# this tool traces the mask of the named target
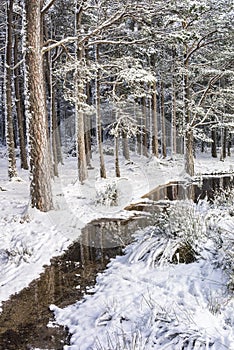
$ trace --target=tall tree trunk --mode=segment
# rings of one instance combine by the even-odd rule
[[[106,171],[105,167],[103,151],[102,136],[101,116],[100,96],[100,75],[99,68],[96,74],[96,120],[97,136],[97,140],[99,153],[100,169],[100,174],[101,178],[106,178]],[[99,58],[99,54],[98,45],[96,47],[96,63],[98,63]]]
[[[122,145],[124,159],[125,158],[128,162],[130,159],[129,146],[128,141],[127,134],[123,129],[122,134]]]
[[[138,126],[140,130],[140,132],[138,132],[136,137],[137,145],[137,154],[142,155],[142,136],[143,128],[142,117],[140,116],[138,116],[137,119]]]
[[[5,105],[4,101],[5,97],[4,88],[4,79],[1,80],[0,98],[0,138],[1,142],[5,145],[5,109]],[[1,58],[1,62],[3,68],[5,65],[5,58],[3,54],[0,56]],[[4,73],[3,71],[0,72]]]
[[[86,155],[86,159],[88,168],[92,169],[91,161],[92,157],[91,140],[91,117],[89,116],[87,116],[85,120],[85,141]],[[88,104],[91,105],[91,99],[90,84],[88,83],[86,87],[86,91],[87,99]]]
[[[142,97],[142,107],[143,125],[143,154],[146,158],[148,155],[148,151],[147,138],[148,140],[147,133],[147,119],[146,102],[146,96]]]
[[[185,153],[185,169],[186,173],[190,175],[190,176],[194,176],[194,157],[193,153],[194,141],[193,133],[192,129],[188,129],[187,131],[186,129],[185,140],[185,148],[186,146]]]
[[[228,137],[227,127],[224,127],[224,132],[223,147],[223,158],[225,159],[227,156],[227,135]]]
[[[153,89],[152,108],[152,115],[153,121],[152,119],[153,124],[153,128],[152,149],[153,153],[157,158],[158,156],[158,126],[157,103],[157,99],[156,84],[156,80],[153,84]]]
[[[162,154],[163,158],[166,158],[166,133],[165,116],[165,108],[164,103],[165,105],[164,96],[164,84],[162,80],[161,83],[160,93],[161,113],[161,140]]]
[[[84,48],[78,46],[78,41],[76,44],[76,56],[78,61],[76,66],[75,79],[75,89],[76,101],[75,105],[76,119],[76,142],[77,146],[78,166],[78,174],[79,180],[82,185],[88,177],[87,164],[86,158],[85,139],[84,120],[84,116],[82,104],[84,103],[84,97],[85,93],[84,89],[84,85],[82,81],[82,77],[80,75],[80,71],[78,67],[78,62],[82,62],[84,58]],[[75,7],[76,12],[75,29],[75,35],[77,36],[80,32],[81,28],[81,24],[82,12],[83,11],[82,6],[81,7],[76,0]]]
[[[230,132],[228,136],[227,149],[228,155],[230,158],[231,155],[231,151],[232,143],[231,139],[232,141],[232,135]]]
[[[12,59],[12,36],[13,14],[13,0],[7,0],[7,19],[6,42],[5,75],[6,97],[5,107],[6,111],[6,135],[8,155],[8,175],[10,179],[17,176],[16,163],[15,152],[14,131],[12,111],[12,89],[11,85],[12,81],[11,69]]]
[[[117,136],[115,136],[115,173],[116,177],[120,177],[120,173],[119,158],[119,137]]]
[[[24,128],[24,119],[23,115],[22,98],[20,91],[20,87],[19,78],[20,72],[19,67],[15,67],[14,73],[15,77],[14,82],[15,91],[16,107],[17,116],[18,124],[19,138],[20,150],[21,168],[28,170],[28,165],[26,147],[26,142]],[[16,66],[18,61],[18,40],[19,42],[18,34],[15,34],[14,39],[15,37],[14,48],[14,65]]]
[[[30,165],[31,179],[30,190],[32,207],[35,207],[40,210],[46,212],[53,208],[52,199],[50,154],[49,154],[47,113],[45,99],[45,92],[43,68],[43,59],[41,51],[41,0],[25,0],[25,10],[26,16],[25,20],[26,30],[26,55],[25,59],[26,69],[26,89],[27,105],[28,131],[29,143]]]
[[[194,170],[194,139],[193,132],[191,124],[191,118],[190,105],[189,107],[190,101],[190,92],[189,83],[188,68],[189,68],[188,64],[188,60],[186,59],[184,63],[185,72],[184,79],[183,93],[184,95],[184,114],[185,130],[186,128],[185,135],[185,170],[189,176],[194,176],[195,171]],[[185,57],[187,56],[186,54]]]
[[[176,127],[176,97],[175,84],[175,80],[173,75],[172,80],[172,99],[171,118],[171,156],[173,160],[175,156],[175,155],[177,152]]]
[[[56,102],[57,120],[57,127],[56,140],[57,150],[58,162],[62,164],[63,164],[63,158],[61,144],[62,144],[61,137],[61,124],[60,103],[59,99],[58,97]],[[57,92],[58,94],[58,89]]]
[[[213,158],[217,158],[217,133],[216,128],[212,128],[211,131],[211,138],[213,142],[211,144],[211,154]]]
[[[51,125],[52,129],[52,142],[53,160],[54,176],[59,176],[58,167],[58,143],[57,145],[58,139],[58,135],[57,137],[58,130],[57,115],[56,108],[55,89],[53,85],[52,76],[51,77],[51,82],[50,86],[51,92],[51,115],[52,121]]]
[[[84,115],[82,109],[82,102],[84,93],[84,89],[82,84],[79,83],[79,76],[78,76],[74,79],[76,80],[75,85],[76,83],[76,95],[78,100],[75,107],[76,113],[76,124],[77,144],[78,166],[78,170],[79,180],[83,185],[84,181],[88,178],[86,155],[84,129]]]

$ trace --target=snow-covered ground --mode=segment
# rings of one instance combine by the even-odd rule
[[[132,339],[132,347],[126,345],[126,349],[144,349],[146,339],[151,346],[145,349],[173,349],[170,344],[179,340],[173,334],[186,334],[188,341],[200,339],[208,344],[214,343],[214,349],[234,349],[232,309],[234,305],[225,291],[227,277],[224,272],[212,265],[212,261],[204,259],[188,264],[168,265],[151,268],[144,260],[130,260],[130,246],[125,255],[114,260],[104,274],[99,276],[96,293],[85,301],[62,310],[54,307],[58,322],[67,325],[73,336],[72,341],[74,345],[71,349],[93,349],[92,344],[96,341],[96,349],[107,349],[106,344],[112,349],[124,349],[121,343]],[[98,165],[97,156],[93,160],[94,169],[89,170],[89,179],[82,187],[77,180],[76,159],[72,157],[65,159],[65,165],[60,168],[60,178],[54,180],[54,210],[48,213],[43,213],[29,208],[29,185],[27,172],[19,169],[19,179],[9,182],[7,178],[7,162],[4,149],[0,149],[0,156],[0,289],[0,303],[26,286],[43,271],[43,265],[48,264],[51,257],[62,253],[80,233],[87,222],[100,217],[127,217],[132,213],[122,210],[127,204],[139,201],[140,197],[160,184],[175,180],[184,179],[183,159],[179,157],[176,161],[149,159],[133,156],[133,163],[126,163],[121,159],[121,179],[115,179],[113,157],[106,156],[108,180],[100,180],[96,166]],[[221,162],[204,155],[196,159],[196,174],[209,173],[232,172],[234,161],[233,157]],[[118,206],[101,205],[102,193],[108,185],[118,187]],[[218,311],[213,312],[213,303],[215,308],[221,305]],[[232,220],[229,216],[230,226],[232,231]],[[177,344],[174,349],[180,349]],[[222,343],[223,348],[217,346]]]
[[[77,160],[73,157],[65,158],[64,165],[60,167],[60,177],[54,180],[54,210],[46,214],[29,207],[29,189],[28,172],[18,169],[18,178],[12,181],[8,181],[7,170],[7,158],[5,149],[1,147],[0,152],[0,281],[0,303],[26,286],[43,271],[43,265],[48,264],[52,256],[59,255],[71,244],[73,240],[78,238],[83,227],[92,220],[102,217],[125,217],[133,215],[129,212],[122,210],[127,204],[138,200],[144,194],[159,184],[167,182],[171,179],[180,178],[182,170],[182,160],[169,166],[166,162],[160,162],[155,160],[149,161],[143,158],[134,159],[134,163],[127,164],[123,160],[121,166],[122,175],[120,179],[111,178],[114,173],[113,156],[106,156],[108,180],[99,180],[99,172],[96,168],[98,164],[98,157],[94,157],[94,169],[89,170],[89,179],[82,187],[77,180]],[[116,183],[119,191],[118,206],[101,205],[97,193],[102,193],[107,185]],[[173,165],[173,174],[171,171]]]
[[[154,227],[149,227],[136,233],[136,241],[127,247],[123,256],[113,259],[104,273],[99,274],[96,286],[91,290],[92,294],[87,296],[81,301],[64,309],[60,309],[53,305],[51,307],[55,314],[58,323],[67,327],[72,335],[71,340],[71,346],[66,346],[65,349],[74,350],[99,350],[103,349],[120,350],[126,349],[143,350],[154,349],[158,350],[167,349],[172,350],[191,349],[211,349],[215,350],[234,349],[234,320],[233,309],[234,305],[233,288],[233,239],[234,221],[230,210],[233,206],[233,196],[230,203],[225,207],[218,206],[211,208],[207,202],[195,205],[190,202],[178,204],[173,209],[167,223],[162,225],[164,234]],[[172,253],[181,242],[188,242],[190,238],[197,259],[189,264],[170,262]],[[187,213],[187,217],[183,216],[182,221],[179,215]],[[180,260],[179,252],[175,257]],[[191,239],[192,231],[195,237]]]

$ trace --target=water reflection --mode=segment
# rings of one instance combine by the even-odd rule
[[[3,303],[3,311],[0,315],[0,350],[19,350],[32,349],[36,347],[41,348],[61,350],[68,341],[68,336],[65,330],[59,327],[53,328],[48,328],[47,324],[53,316],[49,309],[49,304],[55,304],[61,307],[64,307],[81,299],[83,295],[89,293],[89,288],[95,284],[97,273],[104,269],[112,257],[122,253],[122,248],[128,244],[132,240],[131,235],[138,227],[146,226],[149,218],[143,217],[136,220],[100,220],[92,222],[83,229],[80,241],[73,244],[62,257],[52,259],[50,266],[45,267],[45,272],[41,275],[39,279],[35,280],[26,288],[19,293],[11,297],[9,301]]]
[[[220,177],[209,177],[201,179],[201,181],[193,182],[178,182],[166,184],[167,185],[157,187],[156,189],[147,194],[142,197],[144,198],[148,198],[154,201],[167,200],[183,200],[190,199],[196,202],[200,199],[204,199],[206,197],[211,201],[214,197],[215,193],[223,189],[227,189],[234,186],[234,178],[230,176],[222,176]]]

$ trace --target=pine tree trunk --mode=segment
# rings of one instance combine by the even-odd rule
[[[85,140],[86,158],[87,166],[90,170],[92,168],[91,161],[92,157],[91,142],[91,123],[89,115],[85,120]]]
[[[25,10],[26,16],[25,20],[26,26],[26,55],[25,59],[26,69],[26,88],[28,128],[30,162],[31,182],[30,186],[31,202],[32,206],[44,212],[48,211],[53,208],[52,200],[51,177],[51,168],[48,139],[48,132],[47,128],[48,124],[47,119],[47,113],[45,99],[45,92],[43,68],[43,59],[41,51],[41,0],[25,0]]]
[[[194,139],[193,132],[191,124],[191,118],[190,105],[189,107],[190,101],[190,90],[189,86],[188,67],[188,63],[187,59],[184,63],[185,67],[184,84],[183,88],[184,100],[184,119],[186,131],[185,132],[185,170],[189,176],[194,176],[195,171],[194,166]]]
[[[76,101],[75,105],[76,119],[76,140],[78,163],[78,175],[80,183],[83,184],[88,177],[87,165],[86,156],[85,139],[84,120],[84,116],[83,109],[82,105],[84,101],[85,92],[84,85],[80,76],[80,72],[77,63],[76,67],[75,78],[75,91]],[[75,5],[75,34],[77,37],[81,30],[82,6],[80,6],[76,0]],[[84,60],[84,48],[78,46],[78,43],[76,43],[76,57],[78,62]]]
[[[51,108],[52,128],[52,144],[53,156],[53,160],[54,176],[59,176],[58,167],[58,144],[57,146],[58,137],[57,135],[58,131],[56,107],[55,90],[54,85],[53,87],[53,83],[51,80],[51,87],[50,85],[51,93]]]
[[[233,134],[229,133],[228,138],[227,149],[228,155],[230,158],[231,155],[231,151],[232,143],[231,139],[232,141],[232,135]]]
[[[62,150],[61,143],[62,145],[61,138],[61,125],[60,108],[61,108],[60,105],[59,99],[58,97],[56,102],[57,120],[57,125],[56,140],[57,150],[58,162],[62,164],[63,164],[63,159]]]
[[[194,176],[194,154],[193,156],[194,150],[194,141],[193,132],[191,129],[186,131],[185,138],[186,142],[185,143],[186,148],[185,151],[185,169],[186,173],[190,175],[190,176]]]
[[[213,142],[211,144],[211,154],[213,158],[217,158],[217,132],[215,128],[212,128],[211,131],[211,138]]]
[[[161,83],[161,89],[160,93],[161,99],[160,98],[161,106],[161,140],[162,154],[163,158],[166,158],[167,153],[166,152],[166,132],[165,117],[164,94],[164,84],[162,80]]]
[[[4,109],[5,111],[4,95],[5,97],[4,88],[4,79],[1,80],[0,98],[0,141],[5,145],[5,112]],[[5,58],[3,54],[0,56],[1,62],[2,67],[4,67],[5,63]],[[1,72],[3,73],[3,68]]]
[[[153,153],[157,158],[158,156],[158,122],[157,117],[158,119],[157,112],[157,102],[156,85],[156,80],[153,85],[153,91],[152,108],[153,125],[153,129],[152,148]]]
[[[122,131],[122,144],[123,154],[124,158],[128,161],[130,161],[130,158],[129,147],[127,135],[125,131]]]
[[[96,119],[97,137],[97,141],[99,154],[100,168],[100,177],[102,178],[106,178],[106,172],[104,158],[103,150],[102,137],[101,115],[100,96],[100,76],[99,69],[96,74]],[[97,47],[96,45],[96,63],[98,63],[99,57],[98,45]]]
[[[14,131],[12,109],[12,89],[11,85],[12,79],[11,69],[12,59],[12,36],[13,14],[13,0],[9,0],[7,3],[7,20],[6,47],[5,70],[5,75],[6,97],[5,105],[6,113],[6,135],[8,155],[8,175],[10,179],[17,176],[16,163],[15,152]]]
[[[76,87],[77,95],[79,99],[79,103],[77,100],[76,107],[76,113],[77,133],[77,145],[78,165],[78,169],[79,181],[80,181],[82,185],[84,182],[88,177],[86,158],[85,142],[84,133],[84,115],[80,105],[84,91],[83,90],[79,85],[78,78],[76,78]]]
[[[119,158],[119,140],[118,136],[115,136],[115,171],[116,177],[120,177],[120,173]]]
[[[28,165],[26,147],[26,142],[24,128],[23,108],[22,105],[22,97],[20,91],[20,87],[19,78],[20,72],[18,66],[14,71],[15,78],[14,80],[16,107],[17,116],[18,124],[19,138],[20,150],[21,168],[28,170]],[[18,62],[18,34],[15,34],[14,39],[15,37],[14,48],[14,64],[15,66]]]
[[[136,118],[138,119],[137,120],[138,126],[140,130],[140,132],[138,132],[136,137],[137,145],[137,154],[142,155],[142,131],[143,133],[142,117],[140,116]]]
[[[87,165],[90,170],[92,168],[91,161],[92,157],[91,140],[91,117],[89,116],[87,116],[85,120],[85,139],[86,157]],[[90,88],[90,84],[88,83],[86,87],[86,91],[87,99],[88,104],[91,105],[91,97]]]
[[[147,138],[148,140],[147,133],[147,120],[146,103],[146,96],[142,97],[142,107],[143,125],[143,155],[146,157],[148,157],[148,151]]]
[[[227,146],[227,128],[224,126],[222,126],[221,131],[221,141],[220,141],[221,143],[220,158],[221,161],[224,161],[225,157],[226,159],[227,154],[226,150]]]
[[[223,148],[223,158],[225,159],[227,156],[227,127],[224,127],[224,133]]]
[[[171,155],[172,159],[174,159],[176,152],[177,154],[176,131],[176,98],[175,83],[174,76],[172,79],[172,101],[171,120]]]

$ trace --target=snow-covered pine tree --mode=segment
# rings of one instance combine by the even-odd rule
[[[48,138],[48,125],[45,92],[45,87],[43,69],[43,57],[41,48],[42,44],[41,11],[41,0],[25,0],[24,14],[25,56],[25,60],[26,104],[27,114],[28,134],[28,138],[30,161],[30,165],[31,181],[30,185],[31,205],[44,212],[49,211],[53,206],[52,200],[51,177],[51,163]]]

